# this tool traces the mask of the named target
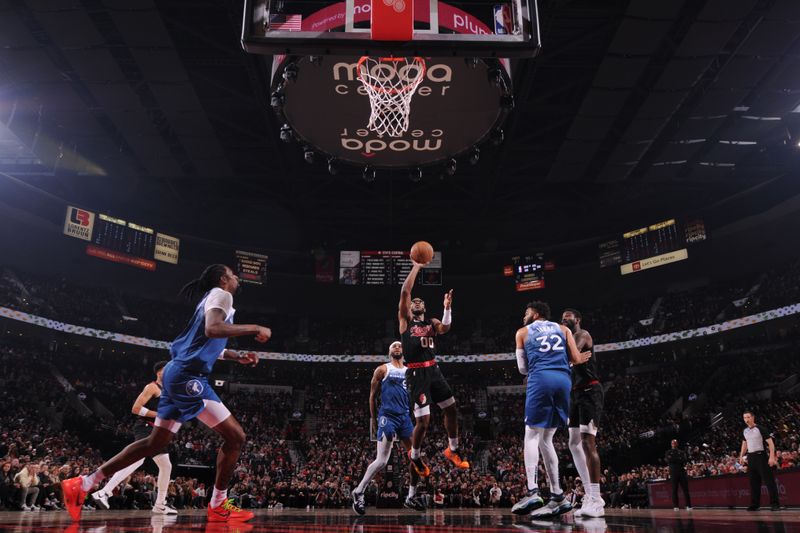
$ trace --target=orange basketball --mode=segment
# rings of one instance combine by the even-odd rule
[[[431,244],[425,241],[417,241],[412,247],[410,253],[411,259],[417,263],[424,264],[428,264],[433,258],[434,254],[434,250]]]

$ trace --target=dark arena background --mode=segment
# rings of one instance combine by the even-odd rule
[[[241,531],[374,533],[587,532],[800,532],[800,0],[466,0],[374,0],[0,0],[0,500],[0,531],[138,532]],[[412,267],[409,250],[417,241],[428,241],[436,253],[401,294]],[[178,292],[213,263],[228,266],[187,299]],[[117,469],[102,465],[120,452],[145,461],[111,482]],[[555,335],[533,338],[545,317],[531,301],[548,302]],[[562,400],[548,392],[553,371],[574,381]],[[406,449],[399,419],[415,425],[414,440],[429,420],[425,438]],[[409,324],[401,345],[408,371],[391,362],[390,348]],[[385,135],[369,120],[376,112],[405,130]],[[409,297],[424,299],[427,325],[415,322]],[[554,423],[526,427],[526,416],[554,412]],[[383,444],[393,452],[383,468],[368,469]],[[594,349],[589,363],[578,363],[569,347],[574,337],[580,351]],[[581,323],[559,327],[566,309],[579,310]],[[366,74],[398,84],[399,90],[370,86]],[[399,442],[376,440],[395,423]],[[406,37],[385,38],[386,20]],[[360,67],[362,55],[384,66]],[[583,383],[581,364],[597,373]],[[392,401],[404,412],[384,417]],[[172,360],[156,377],[153,365]],[[545,359],[562,370],[540,370]]]

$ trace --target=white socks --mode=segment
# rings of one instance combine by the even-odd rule
[[[368,466],[363,478],[355,490],[356,493],[363,494],[372,478],[380,471],[385,468],[391,455],[392,447],[392,442],[385,435],[377,444],[377,452],[376,459]]]
[[[457,451],[458,449],[459,441],[458,437],[454,438],[448,438],[449,449],[453,452]]]
[[[410,455],[411,459],[417,459],[419,458],[421,454],[421,449],[412,447],[411,449],[411,453]]]
[[[569,428],[569,446],[574,463],[587,495],[589,496],[590,475],[585,452],[582,445],[581,433],[579,428]]]
[[[552,440],[557,428],[546,428],[542,430],[542,437],[539,443],[539,448],[541,452],[548,480],[548,483],[551,495],[559,495],[563,493],[560,484],[558,465],[558,457],[555,449]]]
[[[524,440],[524,461],[527,480],[527,488],[529,491],[538,490],[538,483],[537,479],[538,475],[539,444],[543,430],[542,428],[535,428],[526,426]]]
[[[104,486],[103,491],[106,495],[111,496],[115,488],[143,464],[145,459],[143,458],[122,469],[115,473]]]
[[[213,490],[212,497],[209,505],[212,509],[217,507],[221,505],[227,498],[228,489],[222,490],[218,490],[215,485]]]
[[[585,452],[582,443],[581,433],[579,428],[569,428],[569,446],[573,459],[574,464],[584,486],[586,496],[599,499],[601,498],[600,483],[592,483]]]
[[[171,471],[171,462],[168,453],[163,453],[152,458],[153,459],[159,470],[157,482],[157,496],[155,505],[165,505],[169,486]]]
[[[415,497],[416,491],[416,486],[413,482],[409,484],[409,489],[407,499],[411,499]]]
[[[104,479],[105,479],[105,475],[98,469],[90,475],[81,477],[81,490],[84,492],[89,492],[94,486],[98,484]]]

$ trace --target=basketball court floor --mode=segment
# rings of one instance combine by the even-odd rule
[[[437,510],[421,513],[372,508],[365,517],[358,517],[348,510],[259,510],[251,522],[244,524],[208,524],[202,510],[184,511],[177,516],[154,516],[148,511],[119,511],[85,512],[80,524],[72,524],[66,512],[0,512],[0,532],[46,532],[92,533],[133,532],[160,533],[205,532],[355,533],[467,533],[534,532],[586,532],[591,533],[656,531],[660,533],[685,532],[701,533],[778,532],[800,532],[800,510],[747,512],[743,510],[700,510],[675,512],[671,510],[608,510],[606,518],[580,519],[569,514],[556,520],[532,522],[529,518],[511,515],[507,510]]]

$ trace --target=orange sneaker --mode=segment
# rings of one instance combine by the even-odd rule
[[[61,485],[64,503],[73,521],[79,521],[85,498],[87,493],[82,490],[82,478],[79,476],[62,481]]]
[[[421,478],[427,478],[430,474],[430,469],[428,465],[424,463],[421,457],[415,460],[411,458],[411,452],[409,449],[408,456],[412,467]]]
[[[462,469],[469,469],[470,465],[468,461],[462,459],[457,452],[452,452],[448,446],[443,452],[446,458],[452,462],[457,468]]]
[[[227,499],[219,506],[214,508],[208,507],[207,510],[208,522],[241,522],[250,520],[254,517],[254,513],[242,509],[233,504],[233,499]]]

